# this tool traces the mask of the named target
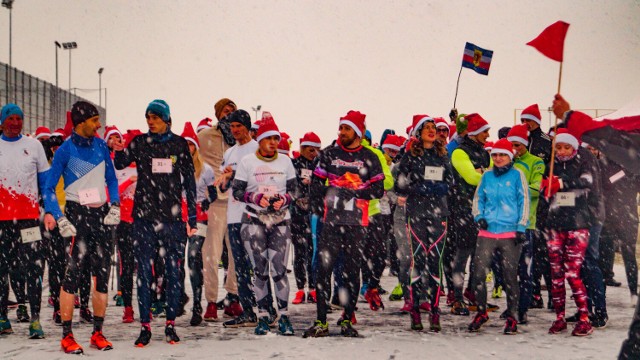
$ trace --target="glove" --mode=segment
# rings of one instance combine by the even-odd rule
[[[63,237],[69,237],[76,236],[77,232],[76,228],[71,223],[65,216],[61,216],[57,221],[58,226],[60,235]]]
[[[562,187],[562,185],[558,177],[554,176],[550,179],[551,178],[544,178],[541,183],[540,191],[542,195],[548,198],[556,194]],[[547,192],[550,187],[550,194],[551,195],[547,196]]]
[[[521,232],[516,232],[516,236],[515,239],[516,245],[518,245],[523,244],[527,242],[527,237],[526,239],[525,233]]]
[[[479,227],[483,230],[487,230],[488,228],[488,224],[486,220],[482,218],[477,221]]]
[[[103,223],[106,225],[118,225],[120,222],[120,207],[116,205],[112,205],[109,210],[108,214],[104,217]]]
[[[204,199],[201,203],[201,208],[203,212],[207,212],[210,206],[210,203],[208,199]]]
[[[452,122],[456,120],[458,116],[458,112],[457,109],[453,108],[453,110],[452,108],[449,114],[449,117]]]

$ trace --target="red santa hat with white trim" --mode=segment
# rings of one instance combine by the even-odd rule
[[[525,146],[529,146],[528,135],[528,127],[524,124],[520,124],[512,127],[509,131],[507,135],[507,139],[512,142],[517,142],[521,143]]]
[[[486,141],[484,145],[484,149],[490,151],[493,149],[494,143],[495,142],[487,141]]]
[[[320,148],[321,146],[321,141],[318,135],[313,132],[308,132],[304,134],[304,135],[300,140],[300,146],[311,146]]]
[[[520,117],[521,121],[527,120],[531,120],[535,122],[539,125],[541,125],[541,115],[539,109],[538,104],[534,104],[529,106],[523,110]]]
[[[197,127],[196,128],[196,132],[198,133],[201,131],[212,127],[211,122],[212,124],[212,120],[209,118],[204,118],[199,122]]]
[[[59,128],[52,132],[50,136],[52,137],[57,136],[64,137],[64,130],[63,128]]]
[[[467,134],[473,136],[477,135],[485,131],[490,129],[490,126],[486,120],[482,118],[479,114],[475,113],[470,114],[464,117],[468,124],[467,129]]]
[[[356,133],[360,138],[363,138],[364,131],[366,122],[365,124],[366,115],[358,111],[350,110],[346,115],[340,118],[339,125],[347,125],[351,127]]]
[[[282,139],[280,132],[273,118],[269,112],[263,113],[263,118],[259,127],[256,134],[256,141],[259,142],[263,139],[272,136],[278,136],[279,139]],[[265,118],[265,114],[265,113],[269,116]]]
[[[50,129],[47,127],[41,126],[37,128],[35,134],[35,139],[38,139],[42,137],[47,136],[52,137]]]
[[[512,160],[514,156],[513,146],[511,142],[507,139],[503,138],[494,143],[494,144],[491,150],[491,154],[504,154],[508,155]]]
[[[196,149],[199,149],[199,141],[195,131],[194,130],[192,125],[190,122],[186,122],[184,128],[184,129],[181,135],[184,139],[192,143],[196,146]]]
[[[415,115],[413,116],[412,129],[412,135],[416,137],[420,135],[418,134],[422,127],[426,122],[430,122],[435,123],[435,121],[431,116],[427,115]]]
[[[401,136],[391,134],[386,137],[382,147],[384,149],[388,148],[394,150],[399,151],[406,140],[407,139]]]
[[[281,138],[278,145],[277,149],[278,153],[285,155],[289,157],[290,145],[288,138],[287,138],[282,135],[283,133],[280,134]]]
[[[573,135],[565,128],[560,128],[556,130],[555,141],[556,144],[561,143],[565,143],[571,145],[576,151],[580,146],[578,139]]]
[[[435,122],[436,128],[446,128],[449,132],[450,130],[449,125],[444,118],[440,117],[436,117],[438,118],[435,118]]]
[[[108,140],[111,135],[118,135],[122,140],[123,136],[123,135],[116,126],[106,126],[105,128],[103,140]]]

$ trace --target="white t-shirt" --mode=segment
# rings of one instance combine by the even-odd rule
[[[38,140],[23,136],[18,141],[7,141],[0,138],[0,221],[31,219],[39,219],[40,213],[38,199],[39,195],[38,182],[38,174],[48,171],[49,166],[43,146]]]
[[[296,174],[295,169],[289,157],[282,155],[278,155],[277,159],[268,162],[260,159],[253,153],[244,157],[241,161],[236,171],[235,179],[247,182],[246,192],[261,193],[271,196],[278,194],[282,195],[286,194],[286,185],[287,181],[296,178]],[[257,211],[264,209],[255,204],[246,204]],[[284,219],[291,219],[288,210]],[[247,213],[251,216],[255,216],[253,213]]]
[[[196,181],[196,203],[202,203],[207,197],[207,187],[213,184],[215,176],[212,168],[208,164],[204,163],[200,176]]]
[[[237,166],[244,157],[249,154],[254,154],[258,149],[258,143],[254,139],[243,145],[237,144],[226,150],[224,155],[222,164],[220,169],[223,171],[225,167],[230,166],[233,170],[237,170]],[[227,223],[230,224],[240,223],[244,211],[245,203],[235,200],[231,194],[228,196],[227,217]],[[231,192],[231,189],[227,190]]]

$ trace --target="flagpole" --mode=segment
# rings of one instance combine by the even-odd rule
[[[456,89],[454,100],[453,109],[457,108],[456,107],[456,104],[458,92],[460,78],[462,70],[463,67],[461,65],[459,73],[457,80]]]
[[[549,182],[547,190],[547,198],[551,197],[551,181],[553,177],[554,169],[555,150],[556,138],[555,134],[552,141],[552,148],[550,169]],[[560,94],[561,86],[562,72],[563,62],[560,62],[559,72],[558,87],[557,94]],[[555,123],[553,128],[555,133],[556,131],[557,133],[558,117],[557,115],[555,118]]]

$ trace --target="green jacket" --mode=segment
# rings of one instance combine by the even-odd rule
[[[394,188],[394,181],[390,169],[383,152],[378,149],[371,146],[368,141],[363,139],[361,142],[362,146],[372,151],[376,154],[379,159],[382,166],[383,172],[385,176],[384,185],[384,190],[388,191]],[[374,199],[369,202],[369,216],[373,216],[380,213],[379,199]]]
[[[528,182],[530,197],[529,225],[527,229],[536,229],[536,222],[537,210],[540,192],[540,187],[545,169],[545,165],[542,159],[528,152],[516,159],[514,166],[523,172]]]

